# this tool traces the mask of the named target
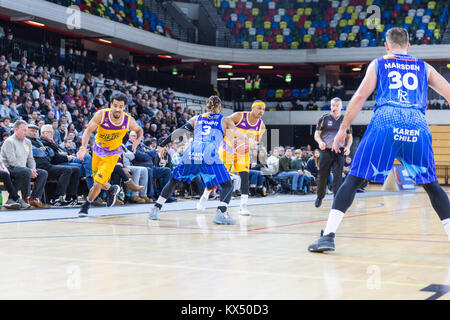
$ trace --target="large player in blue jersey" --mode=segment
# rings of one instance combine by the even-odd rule
[[[393,28],[387,31],[385,47],[388,54],[371,62],[360,86],[348,105],[346,114],[334,141],[333,150],[340,152],[338,145],[346,137],[346,131],[361,109],[368,97],[377,89],[376,104],[374,115],[356,152],[347,178],[335,196],[325,229],[318,240],[308,247],[309,252],[335,251],[334,241],[335,233],[347,210],[352,203],[357,189],[366,180],[384,182],[391,169],[396,158],[401,162],[416,183],[423,186],[429,197],[432,205],[439,217],[450,240],[450,203],[447,195],[437,181],[432,146],[432,137],[425,116],[427,104],[427,91],[429,86],[450,102],[450,85],[432,66],[421,60],[408,55],[410,44],[407,30],[400,28]]]
[[[231,119],[225,118],[220,112],[222,107],[220,98],[216,96],[211,96],[206,103],[206,113],[191,118],[187,124],[181,128],[177,130],[161,144],[163,146],[176,137],[183,134],[183,130],[189,132],[193,132],[193,139],[184,153],[181,161],[173,171],[172,178],[163,189],[149,216],[150,220],[158,220],[160,210],[162,206],[173,192],[177,184],[182,181],[190,183],[196,176],[201,175],[205,183],[206,187],[221,186],[220,201],[215,217],[213,221],[217,224],[235,224],[235,220],[227,213],[227,207],[231,199],[233,188],[230,176],[219,155],[219,149],[225,134],[232,142],[235,138],[242,143],[248,144],[248,140],[247,136],[238,130]]]

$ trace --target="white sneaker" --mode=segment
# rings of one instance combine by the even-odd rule
[[[198,201],[196,206],[197,210],[204,211],[206,209],[206,205],[208,201],[208,198],[205,198],[202,196],[199,201]]]
[[[240,207],[239,214],[245,216],[251,216],[251,212],[245,207]]]
[[[149,215],[148,219],[151,220],[159,220],[159,215],[160,209],[158,207],[154,206],[153,207],[150,212]]]

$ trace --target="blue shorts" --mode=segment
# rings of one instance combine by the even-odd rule
[[[432,136],[424,115],[419,110],[406,108],[401,108],[389,106],[384,106],[377,109],[358,147],[351,165],[349,174],[369,180],[383,183],[387,177],[393,165],[395,158],[403,165],[412,179],[418,184],[425,184],[437,181],[432,143]]]
[[[179,181],[182,181],[190,183],[193,179],[199,175],[202,177],[205,184],[208,188],[212,187],[217,186],[227,181],[232,180],[226,168],[223,164],[209,164],[201,163],[203,164],[194,163],[190,164],[181,162],[173,171],[173,178]]]

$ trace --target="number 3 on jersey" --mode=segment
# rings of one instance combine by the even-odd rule
[[[418,80],[417,76],[413,73],[408,72],[403,75],[400,72],[396,71],[393,71],[389,72],[388,76],[391,80],[389,87],[389,89],[398,89],[402,87],[402,86],[409,90],[416,90],[418,86]]]
[[[211,132],[211,126],[207,125],[204,125],[202,128],[202,133],[200,134],[205,135],[209,135]]]

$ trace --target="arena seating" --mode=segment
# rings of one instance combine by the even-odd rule
[[[118,22],[137,28],[145,30],[159,34],[176,38],[168,27],[164,26],[164,23],[144,4],[143,0],[70,0],[71,5],[77,5],[80,9],[83,12],[99,16],[113,21]],[[55,0],[46,0],[52,2],[58,2]]]
[[[216,7],[223,20],[242,48],[263,49],[298,49],[329,48],[362,47],[371,47],[383,45],[386,30],[394,26],[403,27],[409,30],[412,44],[436,44],[440,43],[448,21],[449,4],[445,1],[411,0],[398,0],[389,2],[378,0],[349,0],[337,1],[315,0],[295,0],[291,1],[281,0],[224,0],[215,2]],[[380,22],[376,28],[370,28],[372,14],[368,14],[367,10],[370,5],[377,5],[380,9]]]

